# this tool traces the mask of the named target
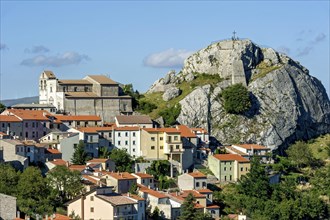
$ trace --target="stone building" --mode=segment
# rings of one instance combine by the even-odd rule
[[[132,111],[132,100],[130,96],[122,94],[121,90],[118,83],[103,75],[91,75],[87,76],[83,79],[75,80],[61,80],[56,78],[55,74],[51,71],[45,71],[41,73],[39,80],[39,104],[50,104],[55,106],[58,112],[67,113],[73,115],[99,115],[103,121],[109,122],[113,122],[116,115],[125,114],[130,114]]]
[[[15,219],[16,215],[16,197],[15,197],[0,193],[0,219],[3,220],[11,219]]]

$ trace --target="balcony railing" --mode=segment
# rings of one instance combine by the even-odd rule
[[[114,214],[114,217],[117,218],[128,216],[134,216],[138,214],[138,212],[136,211],[123,211],[119,212],[115,212]]]

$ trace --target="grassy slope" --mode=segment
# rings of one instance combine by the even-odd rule
[[[309,147],[312,151],[313,154],[316,159],[326,160],[329,159],[327,149],[328,148],[330,147],[330,134],[325,134],[327,135],[323,135],[315,139],[313,139],[307,142]]]
[[[202,86],[205,85],[210,84],[214,87],[218,82],[222,81],[222,80],[219,75],[197,74],[196,72],[195,77],[195,78],[192,82],[187,82],[185,81],[181,83],[176,85],[182,91],[181,95],[167,102],[165,102],[162,98],[163,92],[157,92],[149,94],[144,94],[144,97],[140,100],[155,104],[157,107],[157,109],[154,109],[150,114],[149,112],[150,117],[154,119],[158,117],[159,117],[159,112],[164,109],[173,106],[178,103],[189,94],[198,86]]]

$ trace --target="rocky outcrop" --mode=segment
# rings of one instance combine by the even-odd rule
[[[175,87],[170,87],[172,88],[167,89],[164,93],[162,97],[164,101],[168,101],[180,95],[181,94],[181,90],[180,89]]]
[[[321,134],[330,133],[330,102],[322,83],[314,77],[309,75],[309,71],[298,63],[287,56],[279,53],[270,48],[261,48],[249,40],[240,41],[224,41],[215,43],[195,53],[187,59],[181,72],[173,78],[171,87],[185,81],[192,81],[196,73],[219,74],[224,80],[215,86],[207,85],[197,87],[189,94],[180,101],[182,111],[176,121],[193,127],[200,126],[208,129],[211,135],[216,137],[223,144],[229,144],[243,142],[257,143],[269,146],[274,149],[278,147],[282,148],[297,140],[311,138]],[[250,92],[252,103],[251,109],[242,115],[235,115],[226,113],[219,95],[223,89],[234,83],[244,83]]]

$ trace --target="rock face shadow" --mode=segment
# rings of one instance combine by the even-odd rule
[[[250,119],[260,114],[260,103],[257,97],[251,92],[250,92],[249,96],[250,94],[251,105],[250,109],[243,114],[246,117]]]

